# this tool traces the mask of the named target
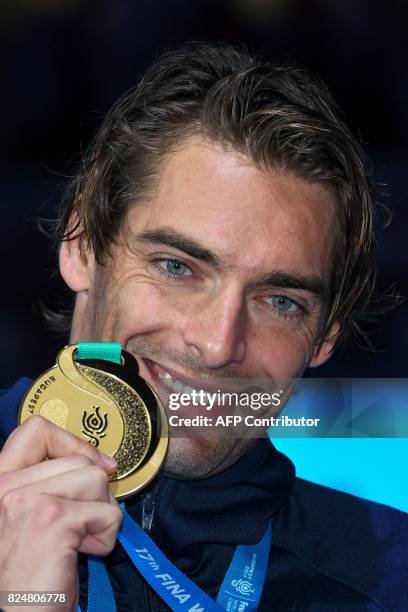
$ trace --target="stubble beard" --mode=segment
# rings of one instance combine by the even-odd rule
[[[204,479],[223,471],[235,463],[245,452],[254,441],[250,439],[216,438],[200,438],[196,437],[182,438],[175,437],[169,439],[169,449],[164,463],[163,470],[164,475],[175,479],[194,480]]]

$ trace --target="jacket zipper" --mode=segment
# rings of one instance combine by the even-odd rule
[[[152,528],[155,510],[158,495],[158,491],[162,483],[159,481],[151,490],[143,495],[142,514],[142,527],[146,532],[150,532]]]
[[[142,513],[142,527],[145,531],[150,532],[152,526],[154,513],[155,503],[154,497],[153,493],[146,493],[143,500]]]

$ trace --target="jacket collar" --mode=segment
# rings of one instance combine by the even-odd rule
[[[152,538],[175,559],[186,546],[201,545],[207,542],[227,544],[251,544],[260,540],[265,531],[267,522],[283,505],[291,494],[295,483],[295,470],[292,462],[275,448],[266,437],[256,441],[247,453],[232,466],[223,472],[207,479],[192,481],[175,480],[162,476],[153,486],[150,492],[155,505],[152,532]],[[126,500],[127,511],[139,522],[145,493]]]

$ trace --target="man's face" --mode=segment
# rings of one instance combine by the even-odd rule
[[[306,182],[292,174],[261,171],[242,155],[206,142],[190,142],[170,155],[162,167],[157,191],[154,197],[131,208],[112,256],[103,267],[96,265],[91,255],[80,253],[78,243],[64,242],[61,251],[61,270],[66,282],[78,293],[71,340],[117,341],[137,358],[142,376],[154,387],[165,402],[170,393],[183,391],[185,387],[214,390],[223,388],[223,381],[236,378],[281,380],[300,377],[307,365],[317,365],[327,359],[331,347],[326,343],[316,352],[325,306],[324,290],[329,284],[335,228],[334,199],[323,186]],[[218,438],[171,438],[166,465],[167,473],[176,477],[193,478],[205,477],[229,466],[244,452],[250,440]]]

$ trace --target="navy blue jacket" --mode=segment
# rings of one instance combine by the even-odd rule
[[[127,500],[126,505],[129,513],[140,523],[150,527],[150,535],[172,562],[211,596],[215,598],[237,544],[254,543],[261,538],[271,517],[273,533],[269,567],[259,610],[267,611],[371,611],[408,612],[408,515],[386,506],[370,502],[297,478],[291,461],[271,445],[267,439],[261,439],[232,467],[220,474],[201,481],[179,481],[160,476],[147,490]],[[119,612],[169,610],[135,570],[118,543],[105,561],[112,583]],[[18,407],[30,381],[21,378],[9,391],[0,397],[0,444],[15,427]],[[79,565],[81,585],[81,609],[86,610],[87,570],[82,558]]]

